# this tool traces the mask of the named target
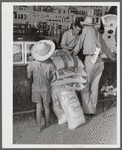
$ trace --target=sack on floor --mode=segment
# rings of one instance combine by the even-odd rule
[[[63,110],[68,120],[68,125],[69,129],[74,129],[80,125],[86,122],[85,121],[85,120],[82,108],[81,107],[81,106],[75,91],[73,90],[68,90],[66,91],[62,90],[61,92],[61,90],[57,92],[57,95],[61,104]]]
[[[84,68],[84,66],[82,62],[78,57],[78,56],[64,55],[60,56],[56,56],[51,58],[53,62],[57,69],[58,70],[63,68],[78,67],[78,66]]]
[[[54,82],[51,83],[51,86],[54,87],[67,84],[72,83],[86,83],[86,80],[81,76],[74,75],[76,76],[72,76],[59,79]]]
[[[52,98],[53,106],[53,110],[58,119],[58,124],[63,124],[67,122],[67,119],[65,114],[62,108],[57,95],[55,94],[57,93],[52,93]]]

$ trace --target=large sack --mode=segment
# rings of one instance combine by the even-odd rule
[[[67,122],[67,119],[65,114],[62,108],[57,95],[56,94],[56,90],[53,89],[52,92],[52,98],[53,106],[53,110],[58,119],[58,124],[63,124]]]
[[[65,91],[63,90],[61,91],[60,89],[58,92],[57,90],[57,95],[61,104],[63,110],[68,120],[68,125],[69,129],[74,129],[80,125],[84,123],[85,123],[85,119],[84,116],[80,103],[78,99],[75,91],[73,90],[69,90]]]
[[[61,56],[59,56],[51,57],[52,60],[57,69],[58,70],[64,68],[76,67],[80,67],[84,68],[84,66],[82,62],[78,57],[78,56],[63,55]]]
[[[55,52],[56,56],[61,56],[63,55],[66,56],[70,54],[64,49],[60,49],[62,50],[56,50]]]
[[[86,83],[85,84],[82,84],[82,83],[68,83],[69,84],[59,85],[59,86],[54,87],[54,88],[56,88],[57,90],[64,90],[65,91],[65,90],[75,90],[75,91],[80,91],[83,90],[84,88],[86,88]],[[53,88],[53,87],[52,88]]]
[[[81,76],[74,75],[76,76],[72,76],[59,79],[54,82],[51,83],[51,86],[54,87],[67,84],[72,83],[86,83],[86,80]]]
[[[76,67],[75,69],[76,75],[81,75],[79,76],[87,77],[87,75],[84,69],[85,68],[83,68],[79,66],[80,67]]]
[[[56,69],[56,73],[57,79],[63,78],[71,76],[78,75],[86,77],[87,75],[85,71],[82,67],[74,67],[66,69],[65,68],[57,70]]]
[[[85,87],[85,85],[80,83],[70,83],[72,84],[67,84],[59,86],[62,88],[60,89],[67,90],[71,90],[80,91],[84,89]]]
[[[73,68],[63,69],[65,68],[57,70],[56,69],[56,73],[57,79],[64,78],[70,76],[76,75],[75,70],[71,69]]]

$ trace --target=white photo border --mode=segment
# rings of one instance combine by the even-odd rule
[[[2,2],[2,148],[76,148],[119,148],[120,146],[120,2],[69,2],[59,2],[10,2]],[[84,5],[94,6],[98,5],[103,6],[117,6],[118,8],[118,27],[117,34],[118,38],[117,43],[118,47],[117,48],[117,94],[118,92],[117,99],[117,131],[118,129],[117,136],[117,145],[73,145],[63,145],[58,145],[54,144],[50,145],[36,145],[30,144],[32,145],[27,144],[27,145],[22,144],[20,145],[12,144],[13,142],[13,90],[12,92],[13,88],[12,89],[13,83],[13,47],[12,49],[13,43],[13,6],[15,5],[77,5],[86,6]]]

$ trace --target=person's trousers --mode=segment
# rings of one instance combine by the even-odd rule
[[[91,56],[89,56],[85,58],[84,67],[85,65],[85,70],[87,74],[87,85],[85,90],[84,88],[81,92],[81,95],[83,107],[83,110],[85,114],[95,114],[96,110],[96,107],[98,99],[98,93],[99,83],[104,67],[104,63],[100,57],[100,61],[99,61],[94,64],[90,62],[91,58]]]

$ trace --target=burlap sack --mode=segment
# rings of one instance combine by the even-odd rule
[[[57,87],[57,88],[63,90],[61,89],[66,90],[71,90],[80,91],[84,89],[85,88],[86,88],[84,84],[78,83],[71,83],[63,85]]]
[[[68,91],[61,90],[63,91],[59,90],[61,91],[57,91],[57,95],[61,104],[63,110],[68,120],[68,125],[69,129],[74,129],[80,125],[86,122],[85,121],[85,120],[83,112],[79,101],[75,91],[73,90],[66,90]]]
[[[58,119],[58,124],[63,124],[67,122],[67,119],[65,114],[62,108],[57,95],[56,92],[57,91],[53,89],[52,92],[52,98],[53,106],[53,110]]]
[[[53,62],[57,69],[58,70],[64,68],[76,67],[80,67],[84,68],[84,66],[82,62],[78,57],[79,56],[75,56],[65,55],[67,56],[63,55],[61,56],[56,56],[51,58]]]
[[[57,70],[56,71],[57,79],[63,78],[71,76],[78,75],[85,77],[87,76],[87,75],[85,71],[82,67],[74,67],[66,69],[65,68]]]
[[[51,86],[54,87],[67,84],[72,83],[86,83],[86,80],[81,76],[76,76],[78,75],[75,76],[67,77],[59,79],[54,82],[51,83]]]

